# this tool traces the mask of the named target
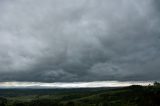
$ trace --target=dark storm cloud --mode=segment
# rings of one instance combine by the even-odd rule
[[[44,0],[13,0],[15,1],[7,0],[1,0],[0,5],[0,60],[0,81],[26,81],[49,82],[59,82],[86,81],[109,80],[124,80],[128,81],[133,80],[159,80],[160,68],[160,21],[159,6],[157,1],[149,0],[100,0],[102,1],[94,0]]]

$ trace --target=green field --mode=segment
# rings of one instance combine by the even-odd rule
[[[0,92],[0,97],[1,95],[0,102],[0,106],[160,106],[160,85],[148,86],[143,87],[143,86],[134,85],[134,86],[119,88],[97,88],[69,89],[1,89]]]

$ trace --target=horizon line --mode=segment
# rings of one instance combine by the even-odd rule
[[[153,83],[153,81],[99,81],[83,82],[55,82],[51,83],[39,82],[24,82],[12,81],[10,82],[0,82],[0,88],[91,88],[106,87],[124,87],[134,85],[140,85],[145,86],[150,84],[151,86]]]

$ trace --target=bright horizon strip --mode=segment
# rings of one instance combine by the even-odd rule
[[[153,82],[151,81],[129,81],[125,82],[115,81],[94,81],[92,82],[70,82],[68,83],[64,82],[66,83],[62,82],[49,83],[35,82],[0,82],[0,88],[89,88],[94,87],[92,88],[97,87],[123,87],[133,85],[141,85],[145,86],[151,84],[152,86]]]

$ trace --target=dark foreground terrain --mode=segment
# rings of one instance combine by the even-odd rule
[[[136,85],[128,87],[120,88],[97,88],[77,89],[1,89],[0,92],[0,106],[160,106],[160,88],[159,83],[155,83],[154,86],[144,86],[146,87]]]

